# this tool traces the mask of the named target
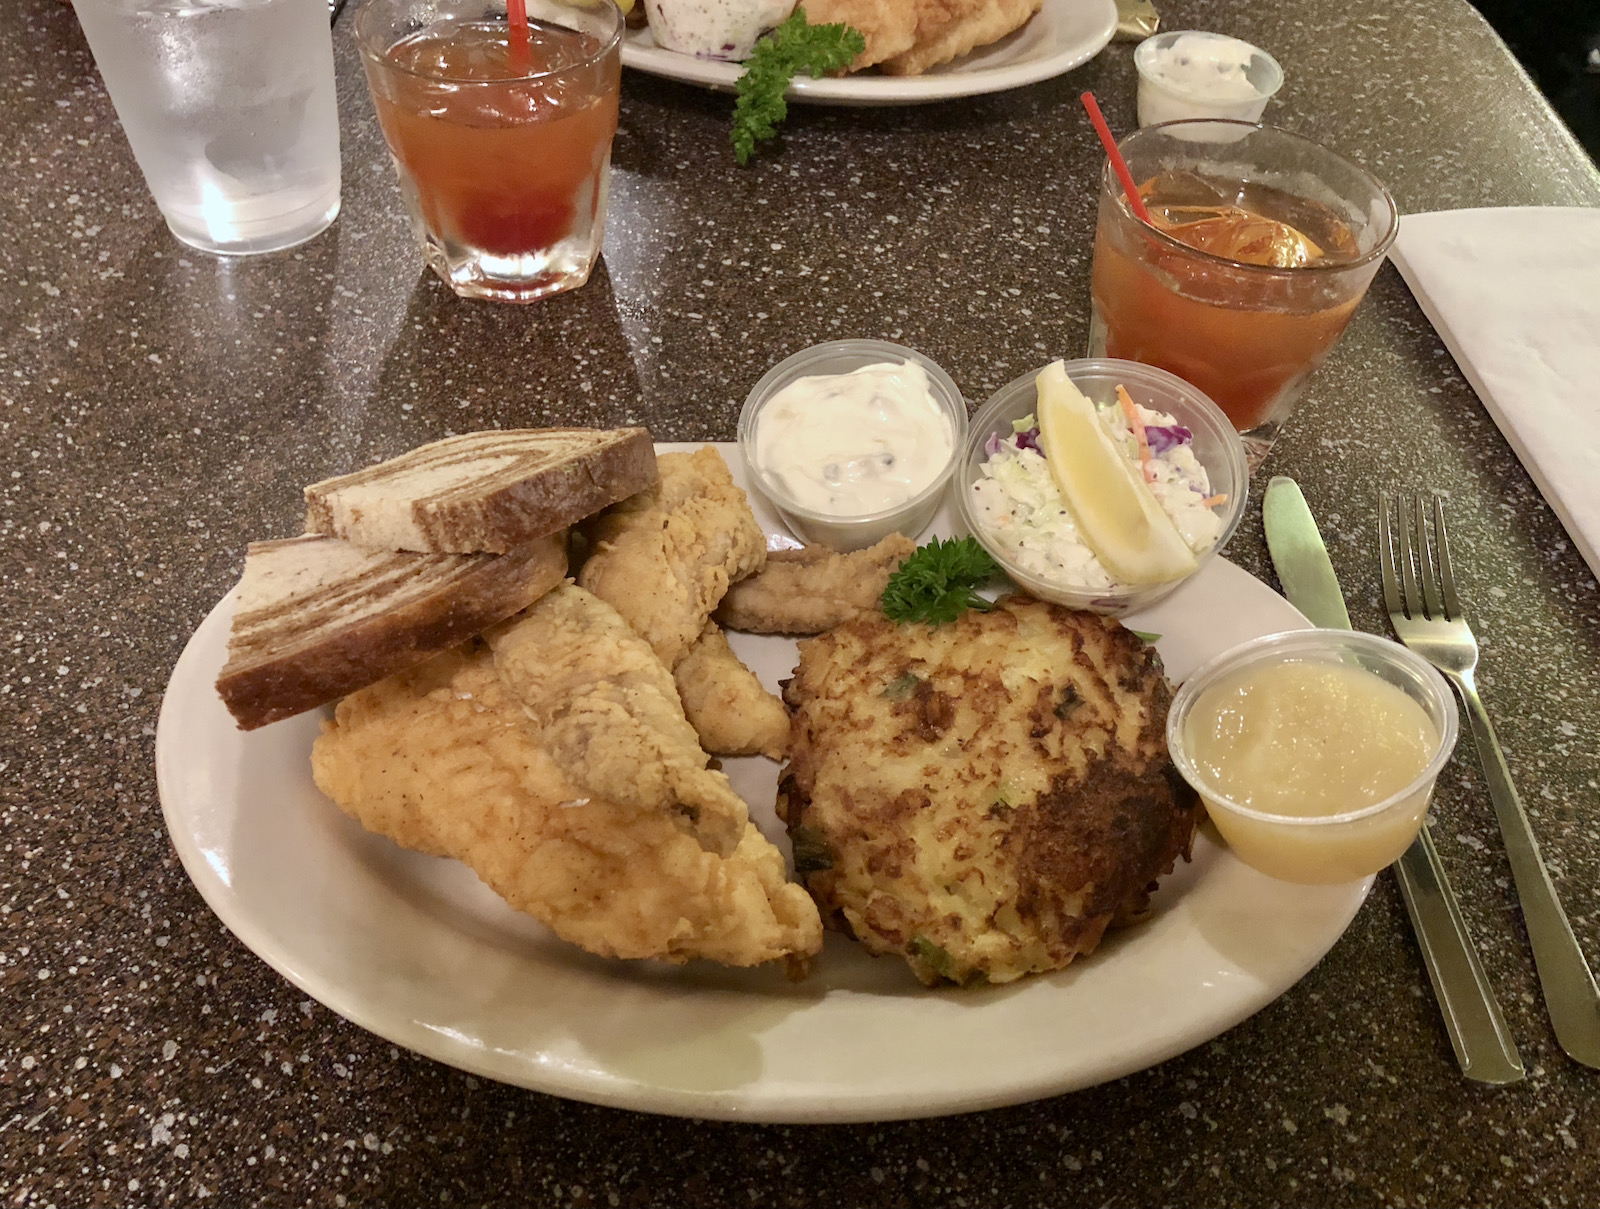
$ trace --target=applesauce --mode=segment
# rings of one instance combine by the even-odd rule
[[[1167,734],[1175,763],[1201,796],[1216,827],[1240,859],[1271,876],[1302,883],[1339,883],[1369,875],[1395,860],[1415,838],[1425,818],[1437,772],[1454,745],[1457,724],[1453,700],[1438,673],[1402,647],[1372,636],[1341,631],[1307,631],[1261,638],[1221,657],[1192,677],[1174,699]]]

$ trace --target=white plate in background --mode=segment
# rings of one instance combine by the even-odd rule
[[[918,76],[895,77],[869,70],[840,77],[795,78],[786,95],[790,101],[856,106],[885,106],[921,104],[1012,89],[1058,76],[1094,57],[1109,42],[1118,22],[1115,0],[1045,0],[1040,10],[1021,28],[997,42]],[[744,69],[743,64],[699,58],[658,47],[648,27],[625,32],[621,52],[623,65],[654,75],[731,92]]]

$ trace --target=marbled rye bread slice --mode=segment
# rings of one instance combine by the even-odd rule
[[[564,531],[529,541],[505,554],[464,555],[366,551],[339,539],[313,535],[250,544],[225,662],[216,689],[242,730],[253,729],[336,699],[422,661],[461,642],[530,605],[564,578],[567,567]]]
[[[353,473],[322,481],[305,488],[307,532],[339,537],[367,549],[446,553],[505,553],[533,538],[563,529],[621,499],[653,486],[658,480],[653,442],[647,428],[608,430],[572,428],[482,431],[446,438]]]

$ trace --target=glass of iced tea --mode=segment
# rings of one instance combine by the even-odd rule
[[[426,262],[461,296],[523,303],[585,284],[600,252],[606,207],[611,144],[617,127],[622,17],[612,0],[526,0],[527,24],[509,22],[505,0],[368,0],[356,19],[357,34],[380,125],[393,158]]]
[[[1103,174],[1092,275],[1090,356],[1131,359],[1164,368],[1200,388],[1222,408],[1242,435],[1252,471],[1263,461],[1308,379],[1341,335],[1398,231],[1397,209],[1387,189],[1368,172],[1310,140],[1277,128],[1234,121],[1200,120],[1151,125],[1119,142],[1153,225],[1137,220],[1110,165]]]

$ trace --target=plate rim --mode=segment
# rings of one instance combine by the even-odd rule
[[[841,1096],[822,1083],[808,1091],[753,1083],[711,1091],[653,1085],[609,1071],[605,1075],[526,1060],[514,1069],[496,1061],[493,1047],[468,1044],[378,1000],[360,985],[335,983],[309,970],[298,953],[287,949],[208,861],[199,836],[179,809],[185,749],[178,732],[180,714],[206,704],[185,689],[206,649],[225,642],[234,593],[230,588],[194,632],[176,664],[161,705],[156,736],[156,778],[165,824],[181,864],[211,911],[250,951],[307,995],[372,1034],[457,1069],[548,1094],[611,1107],[705,1119],[775,1123],[835,1123],[896,1120],[947,1115],[1017,1104],[1097,1085],[1159,1064],[1231,1029],[1287,992],[1337,943],[1364,902],[1373,879],[1352,884],[1341,908],[1343,914],[1325,948],[1303,951],[1291,977],[1233,1005],[1234,1011],[1169,1029],[1155,1045],[1131,1049],[1082,1077],[1063,1078],[1052,1064],[1040,1061],[1031,1076],[915,1101],[891,1082]],[[1270,593],[1272,589],[1220,557],[1212,561],[1221,575],[1238,576]],[[1289,616],[1299,613],[1277,596]],[[1237,862],[1223,850],[1216,859]]]
[[[1044,7],[1081,8],[1090,19],[1098,9],[1099,21],[1091,35],[1051,53],[993,67],[967,69],[963,67],[916,76],[853,75],[841,77],[799,78],[792,81],[785,98],[795,102],[867,107],[926,104],[1004,91],[1052,79],[1088,62],[1109,45],[1118,24],[1116,0],[1044,0]],[[739,64],[698,58],[640,42],[641,30],[624,33],[621,50],[622,65],[656,77],[730,93],[742,71]]]

